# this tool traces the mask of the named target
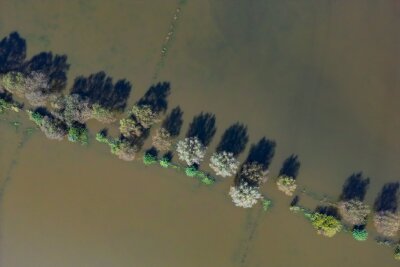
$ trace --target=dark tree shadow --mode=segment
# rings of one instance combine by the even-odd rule
[[[5,73],[9,71],[18,70],[21,68],[26,58],[26,43],[25,39],[21,38],[17,32],[13,32],[7,37],[3,38],[0,42],[0,73]]]
[[[364,178],[362,172],[358,172],[360,173],[355,173],[348,177],[344,185],[343,186],[342,192],[340,198],[340,200],[344,201],[348,201],[354,199],[356,199],[362,201],[364,200],[365,196],[369,186],[370,180],[369,178]]]
[[[214,114],[209,113],[205,113],[201,112],[198,116],[195,116],[193,120],[189,126],[189,129],[187,133],[187,137],[192,137],[197,136],[202,143],[203,145],[208,146],[216,132],[216,119]]]
[[[264,136],[258,143],[251,146],[249,154],[245,162],[247,163],[254,162],[263,165],[264,169],[268,169],[269,166],[275,153],[275,149],[276,145],[275,141],[268,140]]]
[[[36,112],[43,116],[47,116],[53,119],[57,117],[52,114],[54,113],[52,113],[45,107],[38,107],[34,109],[34,112]]]
[[[167,117],[163,120],[162,127],[166,129],[171,135],[171,137],[177,137],[180,133],[183,122],[182,115],[183,117],[183,112],[179,106],[178,106],[171,110],[171,111]]]
[[[394,182],[392,183],[388,183],[384,185],[380,193],[376,199],[374,204],[374,208],[376,212],[385,211],[389,211],[393,213],[397,212],[398,202],[398,198],[400,183],[398,182]]]
[[[319,213],[324,214],[330,216],[332,216],[340,220],[341,218],[336,207],[332,206],[317,206],[315,211]]]
[[[3,90],[0,87],[0,99],[3,99],[8,102],[14,102],[13,97],[13,95],[7,91]]]
[[[353,226],[353,230],[365,230],[366,226],[367,225],[363,224],[361,225],[355,225]]]
[[[123,111],[125,108],[130,94],[131,88],[131,84],[126,80],[118,80],[114,85],[111,77],[108,77],[104,71],[92,74],[88,77],[81,76],[76,78],[70,94],[77,94],[84,98],[87,98],[91,104],[98,104],[104,107],[114,111]]]
[[[291,207],[296,206],[297,206],[298,202],[299,204],[300,198],[297,194],[292,200],[290,204]]]
[[[50,92],[59,92],[63,90],[66,86],[67,80],[67,74],[70,65],[67,62],[67,55],[53,55],[52,52],[42,52],[34,56],[28,61],[24,64],[23,71],[27,74],[34,72],[40,72],[44,74],[49,78],[50,88]]]
[[[279,175],[280,176],[287,176],[291,177],[295,179],[297,178],[300,167],[300,161],[298,160],[298,156],[293,154],[294,155],[289,156],[284,162],[280,170]]]
[[[169,160],[170,161],[172,161],[173,157],[173,152],[171,151],[167,151],[163,156],[163,158],[165,158]]]
[[[129,140],[130,143],[136,145],[136,146],[138,149],[138,151],[141,151],[143,147],[145,142],[150,135],[150,130],[149,128],[147,129],[143,129],[143,131],[141,135],[137,137],[128,137],[130,138],[124,137],[121,133],[120,138],[122,139]]]
[[[108,136],[108,128],[103,128],[98,132],[101,134],[105,136]]]
[[[155,157],[158,157],[158,152],[156,148],[154,147],[152,147],[148,149],[145,151],[145,154],[149,154]]]
[[[151,86],[142,98],[138,100],[138,105],[149,105],[152,109],[153,111],[158,113],[162,112],[163,113],[167,110],[168,106],[167,96],[168,97],[169,96],[171,88],[170,87],[170,83],[168,82],[164,82]]]
[[[220,142],[217,147],[216,151],[218,152],[222,152],[224,151],[233,153],[235,157],[242,153],[246,146],[248,141],[247,127],[244,125],[237,122],[231,126],[227,129],[226,130],[222,136]]]

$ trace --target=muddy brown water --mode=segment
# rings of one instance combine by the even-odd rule
[[[134,84],[129,102],[134,103],[155,81],[170,81],[172,89],[168,107],[180,105],[184,113],[183,136],[192,117],[202,111],[215,112],[217,119],[217,132],[209,148],[209,154],[213,151],[225,129],[236,120],[247,124],[251,143],[264,136],[277,141],[277,150],[271,166],[271,177],[277,174],[284,159],[293,153],[299,154],[301,166],[298,182],[314,191],[338,197],[345,179],[354,172],[361,171],[372,180],[365,200],[371,205],[384,183],[399,180],[400,127],[399,80],[400,2],[396,0],[380,1],[257,1],[253,0],[185,1],[99,1],[1,0],[0,5],[0,35],[5,36],[15,30],[28,40],[28,56],[47,50],[67,54],[71,67],[68,74],[70,86],[74,77],[104,70],[115,79],[126,78]],[[275,203],[270,213],[262,213],[259,207],[249,210],[235,208],[227,195],[232,179],[227,179],[211,187],[205,187],[179,173],[121,161],[109,154],[106,147],[93,141],[88,148],[66,142],[49,141],[38,131],[28,138],[24,137],[23,128],[33,126],[20,114],[21,128],[17,131],[6,122],[0,122],[0,169],[2,190],[0,216],[0,265],[5,267],[134,266],[227,266],[256,267],[321,266],[397,266],[390,249],[378,246],[372,239],[360,244],[343,232],[331,240],[318,236],[306,220],[287,211],[290,200],[278,193],[271,180],[262,189]],[[168,43],[166,56],[161,57],[161,49],[172,22],[174,26],[173,38]],[[181,8],[179,19],[173,22],[173,16],[177,8]],[[305,198],[300,200],[313,208],[313,203]],[[101,126],[91,123],[92,132]],[[245,158],[249,145],[240,158]],[[9,120],[19,119],[12,115]]]

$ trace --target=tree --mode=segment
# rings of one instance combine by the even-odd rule
[[[127,138],[135,137],[139,137],[143,134],[144,130],[142,126],[133,118],[125,118],[120,120],[120,126],[119,128],[122,135]]]
[[[378,233],[388,237],[395,236],[399,229],[400,225],[400,218],[399,214],[390,212],[391,211],[381,211],[376,213],[373,219],[375,227],[376,227]]]
[[[172,144],[171,140],[171,136],[169,132],[164,128],[159,128],[156,133],[153,137],[152,139],[152,143],[155,148],[160,151],[168,151],[170,148]]]
[[[370,210],[369,206],[356,199],[351,199],[353,200],[345,201],[340,201],[338,204],[338,208],[339,212],[343,219],[345,221],[354,225],[361,225],[365,223],[367,217],[370,212]]]
[[[46,104],[47,100],[51,94],[49,90],[50,88],[48,76],[43,73],[39,72],[32,72],[26,77],[25,82],[24,88],[25,90],[25,97],[31,105],[36,106],[43,106]]]
[[[92,110],[92,112],[91,117],[102,123],[111,123],[115,121],[116,121],[116,117],[114,113],[111,110],[104,107],[99,104],[95,103],[97,104],[93,104],[91,108]]]
[[[246,208],[250,208],[254,206],[258,201],[258,200],[262,199],[262,196],[259,191],[258,187],[251,186],[246,182],[242,182],[244,183],[241,183],[237,186],[232,186],[230,189],[229,194],[231,197],[233,202],[236,206]]]
[[[150,128],[153,124],[159,121],[158,117],[158,113],[154,112],[149,105],[134,105],[130,111],[130,115],[135,117],[138,123],[140,124],[146,129]]]
[[[25,87],[25,80],[26,78],[22,73],[13,71],[0,76],[0,87],[4,88],[7,91],[12,94],[14,94],[20,97],[24,97]]]
[[[85,100],[76,94],[72,94],[62,97],[55,101],[54,105],[58,107],[58,111],[68,125],[72,125],[75,122],[84,123],[92,117],[92,113],[91,109],[87,100]]]
[[[184,161],[190,166],[194,164],[200,164],[200,163],[203,159],[205,155],[206,148],[200,141],[197,137],[189,137],[182,140],[177,143],[177,145],[176,150],[178,154],[178,158],[183,161]]]
[[[117,156],[121,159],[127,161],[132,161],[135,159],[137,151],[138,151],[138,147],[128,139],[112,139],[114,140],[109,140],[109,142],[108,143],[111,149],[111,153]]]
[[[237,170],[239,165],[239,161],[233,156],[233,153],[228,153],[230,152],[222,151],[224,152],[215,153],[211,156],[210,161],[210,165],[209,163],[210,168],[214,170],[216,174],[225,177],[231,176],[235,174]]]
[[[30,119],[38,125],[41,131],[45,134],[47,138],[55,140],[61,140],[66,136],[67,132],[67,128],[65,124],[61,121],[57,119],[47,115],[43,115],[38,112],[35,112],[28,110],[28,114]]]
[[[295,179],[292,177],[291,177],[283,175],[281,176],[279,176],[276,183],[278,187],[278,189],[286,194],[286,195],[291,196],[292,196],[297,187]]]
[[[88,135],[88,131],[86,127],[83,125],[73,124],[75,125],[70,126],[68,130],[68,140],[72,142],[77,142],[82,144],[83,145],[89,144],[88,143],[88,139],[89,139]]]
[[[311,216],[311,220],[312,224],[319,234],[321,234],[327,237],[332,237],[337,233],[341,231],[342,227],[342,225],[339,220],[332,216],[316,212]]]
[[[25,97],[31,105],[36,106],[45,106],[46,102],[50,95],[50,88],[48,76],[43,73],[33,71],[28,76],[20,72],[10,72],[5,74],[0,77],[0,86],[9,92],[16,95],[20,97]]]
[[[263,169],[263,166],[260,164],[255,162],[251,162],[243,165],[242,168],[240,175],[241,178],[244,179],[249,182],[258,186],[262,183],[264,183],[267,181],[267,177],[268,171]]]

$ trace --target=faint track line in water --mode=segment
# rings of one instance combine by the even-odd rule
[[[157,79],[159,74],[165,63],[166,58],[170,48],[172,44],[175,37],[178,25],[180,21],[180,18],[182,14],[182,9],[187,0],[180,0],[177,7],[174,12],[172,20],[169,26],[168,32],[165,37],[160,52],[160,57],[156,66],[154,74],[152,78],[153,82],[156,82]]]
[[[8,184],[12,179],[11,175],[15,168],[18,164],[18,160],[17,160],[20,155],[22,150],[29,140],[33,133],[33,128],[26,128],[23,133],[22,137],[17,146],[12,157],[12,161],[11,162],[6,170],[4,177],[0,182],[0,242],[2,238],[3,213],[3,200],[4,194]],[[2,252],[0,249],[0,259],[1,257]]]
[[[240,242],[239,246],[235,254],[233,255],[234,261],[238,263],[237,267],[238,266],[242,267],[246,266],[247,257],[255,235],[255,233],[259,224],[260,219],[263,214],[263,211],[261,207],[257,210],[257,212],[258,213],[254,214],[254,209],[248,211],[252,212],[247,214],[245,228],[246,226],[245,236]]]

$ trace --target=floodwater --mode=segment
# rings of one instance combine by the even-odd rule
[[[399,181],[400,125],[399,113],[400,0],[350,0],[343,1],[317,0],[283,1],[195,0],[180,1],[164,0],[141,1],[117,0],[113,1],[77,0],[60,1],[42,0],[0,0],[0,36],[5,36],[16,30],[27,40],[28,57],[42,51],[66,54],[71,65],[68,75],[70,86],[77,75],[86,75],[102,70],[115,79],[127,78],[134,86],[128,103],[135,103],[154,81],[170,81],[172,90],[168,107],[180,105],[184,113],[183,137],[192,117],[202,111],[215,112],[217,119],[217,132],[209,148],[209,154],[213,151],[225,129],[237,120],[248,125],[251,144],[265,136],[277,142],[276,154],[271,165],[271,177],[277,174],[284,159],[293,153],[298,154],[301,164],[298,182],[311,190],[338,198],[346,178],[354,172],[361,171],[372,180],[365,200],[371,205],[384,183]],[[271,180],[262,189],[275,202],[271,212],[263,213],[260,207],[249,210],[235,208],[227,195],[232,179],[227,179],[211,187],[202,186],[181,174],[155,167],[145,167],[139,162],[125,163],[108,153],[106,146],[93,142],[87,147],[69,143],[50,141],[37,131],[28,137],[22,129],[33,125],[21,114],[19,119],[13,116],[8,119],[22,122],[19,131],[3,120],[0,125],[0,172],[1,176],[0,215],[0,267],[136,266],[157,267],[163,266],[274,267],[302,266],[353,267],[398,266],[393,258],[391,249],[378,246],[372,238],[363,243],[354,241],[351,236],[342,233],[331,239],[318,236],[306,220],[288,210],[290,200],[278,193]],[[314,208],[315,203],[302,196],[300,202]],[[174,31],[172,39],[165,41],[172,24]],[[160,54],[163,44],[168,48],[164,56]],[[181,8],[178,19],[174,20],[177,8]],[[91,124],[92,133],[101,125]],[[369,224],[370,236],[376,235]],[[250,145],[240,158],[244,159]]]

